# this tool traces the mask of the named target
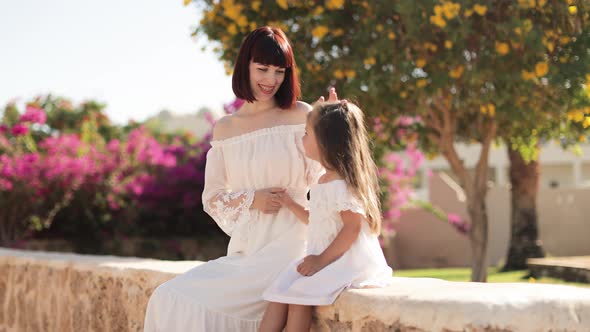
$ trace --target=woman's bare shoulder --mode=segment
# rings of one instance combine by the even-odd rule
[[[212,140],[221,140],[233,136],[234,126],[234,119],[232,115],[227,115],[217,120],[213,128],[213,135]]]
[[[288,111],[288,115],[293,122],[298,123],[305,123],[307,115],[311,110],[312,109],[311,105],[301,101],[297,101],[294,107],[290,108]]]

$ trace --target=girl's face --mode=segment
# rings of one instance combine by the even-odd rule
[[[250,79],[250,85],[254,96],[257,101],[267,101],[272,99],[284,81],[286,69],[271,65],[266,65],[250,61],[249,67]]]
[[[306,156],[311,159],[317,161],[321,163],[321,157],[319,148],[313,127],[313,122],[315,118],[315,112],[313,111],[309,113],[308,112],[304,136],[302,137],[302,141]]]

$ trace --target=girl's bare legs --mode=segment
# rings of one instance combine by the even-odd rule
[[[270,302],[266,309],[264,314],[260,325],[259,332],[279,332],[283,331],[287,321],[288,308],[288,304],[280,303]]]
[[[311,326],[313,306],[309,306],[289,304],[288,309],[288,317],[287,321],[286,332],[309,332]]]

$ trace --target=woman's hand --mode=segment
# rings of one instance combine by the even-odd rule
[[[298,265],[297,270],[301,275],[306,276],[311,276],[313,275],[325,267],[327,265],[323,261],[319,255],[310,255],[305,257],[302,263]]]
[[[278,196],[278,194],[285,192],[284,188],[273,187],[259,190],[256,191],[252,204],[250,208],[252,209],[256,209],[266,214],[275,214],[278,212],[282,205]]]
[[[336,91],[337,90],[333,87],[332,86],[329,90],[329,96],[327,101],[330,102],[338,102],[339,100]],[[317,102],[324,102],[325,100],[323,96],[320,96]]]

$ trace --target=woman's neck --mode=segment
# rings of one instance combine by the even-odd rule
[[[273,109],[277,107],[276,101],[273,99],[266,101],[259,102],[261,101],[256,101],[249,103],[245,103],[241,110],[243,113],[254,114],[262,113]]]

